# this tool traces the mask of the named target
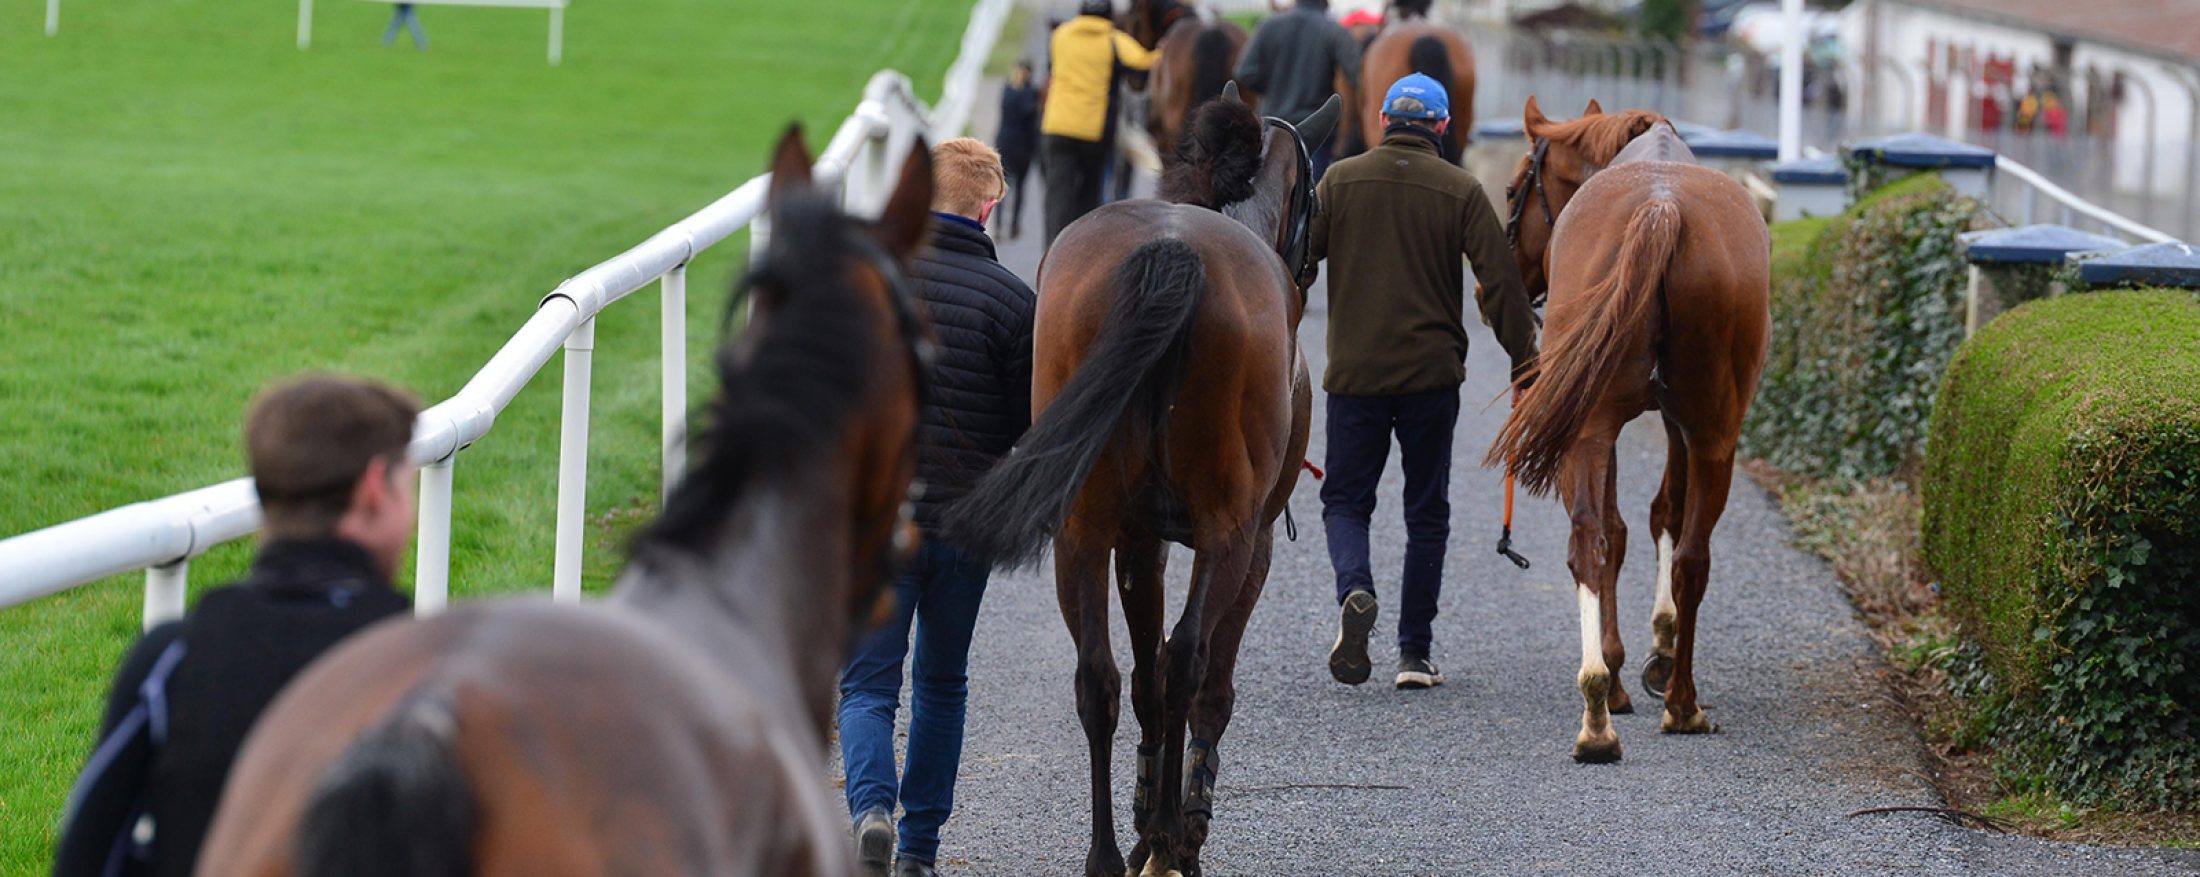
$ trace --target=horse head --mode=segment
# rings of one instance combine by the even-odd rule
[[[1532,95],[1525,104],[1525,128],[1529,151],[1519,160],[1506,189],[1508,205],[1507,231],[1522,278],[1533,301],[1540,303],[1549,290],[1544,261],[1551,231],[1568,202],[1589,177],[1608,164],[1629,142],[1666,120],[1662,115],[1642,109],[1607,114],[1593,98],[1579,119],[1561,122],[1547,118]]]

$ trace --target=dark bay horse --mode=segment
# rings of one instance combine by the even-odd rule
[[[1198,854],[1208,834],[1222,737],[1234,708],[1233,672],[1243,631],[1268,575],[1274,525],[1295,485],[1309,436],[1311,389],[1296,333],[1312,274],[1305,233],[1314,206],[1308,149],[1327,137],[1338,118],[1334,99],[1296,131],[1279,120],[1263,121],[1229,89],[1200,109],[1156,200],[1121,201],[1092,212],[1064,230],[1042,264],[1035,328],[1033,426],[1020,445],[947,515],[948,539],[1003,562],[1031,561],[1052,541],[1059,604],[1078,653],[1076,701],[1091,756],[1093,830],[1085,873],[1122,876],[1126,870],[1113,819],[1110,767],[1121,681],[1109,644],[1109,593],[1120,591],[1133,654],[1132,705],[1141,730],[1133,819],[1138,838],[1130,863],[1150,875],[1199,874]],[[1184,608],[1173,627],[1165,627],[1164,541],[1187,545],[1196,553]],[[1117,582],[1107,581],[1112,552]]]
[[[1665,119],[1662,115],[1638,109],[1605,115],[1597,101],[1591,98],[1581,118],[1565,124],[1547,119],[1532,95],[1525,106],[1525,129],[1529,148],[1518,161],[1507,187],[1507,235],[1532,304],[1542,306],[1548,294],[1547,255],[1550,236],[1558,216],[1580,185],[1596,170],[1610,163],[1628,143]]]
[[[1178,0],[1134,0],[1128,14],[1128,33],[1145,47],[1163,52],[1149,78],[1148,128],[1154,139],[1156,149],[1165,160],[1175,155],[1177,137],[1190,120],[1194,108],[1220,95],[1225,84],[1229,81],[1249,37],[1242,27],[1226,20],[1204,21],[1193,7]]]
[[[1661,731],[1699,734],[1713,729],[1698,703],[1692,663],[1698,610],[1708,582],[1711,533],[1725,507],[1740,427],[1760,376],[1768,338],[1769,237],[1763,219],[1739,182],[1698,164],[1671,124],[1653,124],[1602,163],[1574,144],[1606,129],[1633,130],[1628,114],[1595,115],[1563,125],[1540,124],[1531,100],[1529,134],[1544,152],[1544,169],[1602,166],[1563,199],[1551,234],[1549,307],[1538,373],[1492,445],[1484,465],[1507,464],[1531,492],[1546,493],[1556,486],[1572,521],[1567,561],[1575,579],[1582,639],[1582,664],[1576,680],[1586,704],[1573,756],[1583,762],[1614,762],[1622,752],[1608,715],[1632,710],[1616,675],[1625,660],[1616,620],[1616,584],[1626,545],[1626,528],[1616,502],[1616,440],[1623,426],[1643,411],[1658,410],[1667,432],[1667,465],[1649,516],[1658,547],[1657,604],[1652,620],[1653,655],[1644,668],[1645,689],[1664,698]]]
[[[1456,164],[1464,153],[1474,121],[1475,68],[1472,48],[1458,31],[1427,20],[1427,0],[1406,0],[1391,7],[1395,22],[1386,24],[1364,49],[1358,90],[1346,89],[1351,97],[1347,109],[1352,122],[1348,127],[1360,149],[1371,148],[1381,141],[1384,126],[1380,115],[1386,91],[1396,80],[1412,73],[1424,73],[1445,86],[1452,122],[1443,140],[1444,158]]]
[[[852,636],[873,613],[891,569],[915,537],[906,515],[928,342],[901,278],[901,265],[924,239],[932,190],[929,154],[919,141],[878,224],[855,223],[810,185],[810,157],[793,130],[780,145],[770,188],[773,246],[749,282],[754,311],[747,328],[716,356],[722,379],[698,461],[636,548],[610,600],[578,606],[520,599],[471,602],[437,617],[384,623],[310,666],[261,719],[238,758],[198,873],[256,877],[293,874],[524,875],[676,874],[847,876],[854,866],[846,819],[823,768],[834,682]]]

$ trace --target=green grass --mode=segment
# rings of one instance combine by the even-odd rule
[[[300,369],[336,369],[396,380],[433,402],[455,393],[561,279],[621,251],[762,170],[765,149],[790,118],[801,118],[819,149],[877,68],[902,69],[931,97],[967,20],[965,0],[861,0],[765,5],[682,0],[576,3],[568,14],[565,64],[543,64],[545,15],[533,10],[424,7],[432,52],[376,45],[390,8],[376,3],[320,3],[312,51],[294,49],[295,7],[285,2],[67,1],[59,38],[42,37],[35,4],[0,21],[0,347],[0,535],[10,535],[241,475],[238,417],[255,389]],[[106,677],[138,626],[142,577],[124,576],[0,614],[0,874],[42,873],[62,798],[90,745]],[[554,361],[457,465],[452,577],[457,598],[547,586],[551,565],[559,364]],[[653,501],[657,479],[657,307],[651,290],[599,319],[589,500],[593,532],[587,584],[600,591],[617,567],[619,536]],[[699,395],[711,386],[704,364],[742,242],[734,240],[699,261],[690,281],[691,384]],[[194,595],[240,572],[250,546],[233,544],[193,564]]]

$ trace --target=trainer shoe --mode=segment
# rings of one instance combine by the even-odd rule
[[[1439,669],[1427,656],[1402,653],[1398,661],[1395,682],[1396,688],[1401,690],[1424,689],[1443,684],[1444,679]]]
[[[1354,590],[1342,602],[1339,633],[1329,658],[1329,669],[1334,679],[1340,683],[1355,685],[1365,682],[1371,674],[1372,666],[1368,651],[1368,638],[1375,622],[1377,607],[1375,595],[1367,590]]]
[[[896,845],[896,833],[890,814],[882,808],[874,808],[864,812],[857,821],[856,837],[860,874],[864,877],[894,877],[891,873]]]

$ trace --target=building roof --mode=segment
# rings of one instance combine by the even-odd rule
[[[2184,61],[2200,61],[2200,0],[1983,0],[1895,0],[1902,3],[2090,41],[2108,43]]]

